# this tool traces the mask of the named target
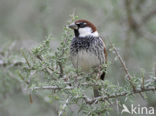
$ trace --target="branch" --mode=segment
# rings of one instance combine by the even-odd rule
[[[127,96],[139,93],[140,94],[143,92],[152,91],[156,90],[156,87],[149,87],[142,89],[143,88],[137,89],[134,91],[128,92],[124,92],[118,93],[114,95],[105,96],[103,97],[104,96],[97,97],[92,99],[86,96],[83,96],[83,98],[86,103],[86,104],[90,104],[90,105],[96,102],[97,101],[105,101],[111,99],[120,97],[125,96]]]
[[[35,87],[31,89],[34,90],[62,90],[60,89],[69,90],[74,88],[72,87],[68,86],[66,87],[51,86],[44,86],[42,87]]]
[[[154,68],[155,78],[156,76],[156,62]]]
[[[129,82],[133,88],[134,91],[135,89],[135,87],[131,81],[131,75],[130,75],[127,67],[125,63],[117,50],[114,46],[110,40],[111,45],[117,56],[125,72],[127,77],[128,77]]]
[[[142,92],[153,91],[155,91],[156,89],[156,87],[155,86],[147,85],[145,86],[144,84],[144,87],[141,86],[134,90],[129,91],[125,91],[117,93],[115,93],[107,95],[94,98],[90,98],[84,94],[82,95],[84,96],[73,97],[76,99],[82,99],[86,102],[84,103],[91,105],[91,104],[95,104],[99,101],[105,101],[103,102],[108,101],[111,99],[120,97],[125,96],[129,96],[134,94],[138,94],[142,96]],[[60,89],[65,90],[70,90],[74,89],[74,85],[73,87],[69,86],[65,87],[51,86],[44,86],[42,87],[35,87],[31,90],[62,90]],[[91,84],[83,83],[81,84],[84,85],[89,85]],[[68,82],[67,82],[68,84],[70,83]]]
[[[29,61],[26,56],[23,50],[22,53],[22,54],[26,62],[29,67],[30,69],[31,67],[31,63],[30,65]]]
[[[0,59],[0,67],[3,67],[10,66],[10,67],[22,65],[26,62],[23,61],[16,61],[8,62],[4,62],[4,61]]]
[[[154,9],[151,11],[142,18],[142,24],[147,22],[155,16],[156,16],[156,9]]]
[[[69,102],[70,98],[68,98],[67,100],[66,98],[65,105],[64,103],[60,111],[59,112],[58,116],[62,116],[62,115],[65,110],[65,109],[67,106]]]
[[[156,37],[154,36],[153,36],[146,31],[142,29],[143,25],[153,17],[156,15],[156,9],[154,9],[143,17],[140,23],[136,21],[133,15],[133,13],[131,9],[132,1],[133,0],[125,0],[125,9],[127,14],[127,18],[129,26],[129,29],[136,33],[136,34],[145,38],[145,39],[150,41],[156,43]]]
[[[70,90],[75,88],[71,86],[68,86],[74,84],[71,82],[65,82],[62,84],[66,84],[67,86],[66,87],[52,86],[45,86],[37,87],[37,86],[32,88],[31,90],[33,91],[34,90],[62,90],[60,89],[66,90]],[[91,86],[100,86],[102,85],[95,83],[96,84],[92,83],[91,83],[83,82],[85,83],[80,83],[80,86],[88,86],[86,87]]]
[[[63,66],[61,62],[58,62],[58,64],[60,72],[58,73],[60,73],[60,77],[63,77],[64,73]]]
[[[48,67],[45,68],[45,71],[50,75],[52,75],[52,72],[55,72],[57,74],[61,74],[55,71],[54,70],[54,69],[48,66]],[[42,55],[36,55],[36,57],[40,62],[41,63],[44,59],[40,56]],[[54,80],[56,79],[54,78],[53,78]]]
[[[127,15],[128,25],[129,23],[129,29],[130,29],[138,33],[139,33],[137,29],[138,27],[138,25],[134,18],[132,13],[133,13],[131,9],[131,2],[133,1],[129,0],[125,0],[125,7]]]
[[[139,28],[140,32],[139,30],[141,36],[145,38],[144,39],[151,41],[152,43],[156,43],[156,39],[155,35],[153,35],[146,30],[142,27]]]

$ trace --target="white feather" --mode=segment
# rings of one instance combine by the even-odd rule
[[[80,37],[91,36],[98,37],[99,35],[97,31],[93,32],[92,33],[92,29],[89,27],[85,27],[83,28],[79,28],[79,35]]]

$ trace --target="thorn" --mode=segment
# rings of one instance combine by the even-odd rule
[[[144,95],[143,97],[142,93],[139,93],[139,94],[143,100],[145,100]]]
[[[29,101],[31,105],[33,101],[32,100],[32,96],[33,95],[29,94]]]

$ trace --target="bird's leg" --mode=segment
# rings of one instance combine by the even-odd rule
[[[101,71],[102,68],[100,64],[97,68],[97,72],[96,79],[100,79]]]

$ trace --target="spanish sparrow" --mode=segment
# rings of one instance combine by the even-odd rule
[[[105,63],[107,59],[107,56],[105,44],[102,39],[99,35],[98,30],[97,32],[95,25],[90,22],[86,20],[78,20],[73,23],[69,25],[69,28],[73,29],[74,31],[75,36],[72,41],[70,47],[70,52],[71,60],[75,68],[81,69],[81,71],[87,72],[92,68],[97,67]],[[103,72],[100,77],[103,81],[104,80],[105,74],[105,72]],[[96,96],[98,96],[97,94]]]

